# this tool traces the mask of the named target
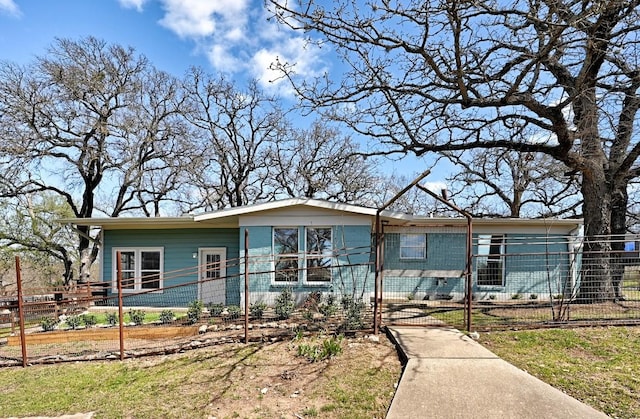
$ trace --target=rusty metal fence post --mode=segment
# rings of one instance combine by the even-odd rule
[[[122,281],[121,253],[118,251],[116,254],[117,262],[116,260],[117,272],[117,279],[118,301],[119,338],[119,342],[120,360],[124,360],[124,331],[123,308]]]
[[[244,330],[245,336],[244,338],[245,344],[249,344],[249,259],[248,255],[249,247],[249,234],[248,229],[245,229],[244,236],[245,243],[244,244],[244,286],[245,294],[244,309],[245,313],[244,320]]]
[[[23,296],[22,284],[21,271],[20,260],[19,256],[15,256],[16,280],[18,299],[17,304],[18,302],[19,327],[20,333],[21,350],[22,358],[22,366],[25,367],[27,366],[27,350],[26,346],[25,325],[25,318]]]

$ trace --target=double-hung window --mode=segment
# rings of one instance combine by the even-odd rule
[[[273,227],[273,236],[274,283],[290,283],[297,282],[302,278],[306,283],[313,284],[327,283],[331,281],[331,270],[333,255],[333,245],[332,228],[309,226],[303,228],[293,227]],[[299,240],[302,232],[305,241]]]
[[[504,282],[504,249],[505,247],[503,235],[478,235],[478,242],[477,271],[477,284],[480,286],[503,286]]]
[[[426,259],[427,253],[427,234],[400,234],[400,259]]]
[[[163,274],[163,248],[113,248],[113,265],[114,290],[117,285],[117,254],[120,253],[122,287],[123,291],[150,290],[157,290],[162,288]]]
[[[296,282],[298,280],[299,264],[299,232],[298,228],[292,227],[287,227],[283,228],[273,228],[273,244],[274,266],[275,273],[274,278],[276,283]]]
[[[306,235],[306,281],[314,283],[331,282],[331,270],[333,253],[332,236],[332,229],[329,227],[305,227]]]

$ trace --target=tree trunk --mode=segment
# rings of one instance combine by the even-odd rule
[[[582,256],[582,264],[579,291],[577,297],[577,303],[594,303],[611,300],[614,296],[611,278],[611,267],[610,263],[611,245],[610,237],[611,233],[612,195],[607,183],[604,169],[596,163],[590,165],[589,170],[584,171],[582,186],[582,192],[584,199],[583,210],[585,229],[584,234],[585,238]]]
[[[612,236],[612,251],[611,258],[612,286],[615,300],[620,300],[624,298],[622,291],[622,283],[624,275],[626,261],[625,248],[626,220],[626,215],[628,200],[626,183],[622,185],[617,185],[612,196],[611,222]]]

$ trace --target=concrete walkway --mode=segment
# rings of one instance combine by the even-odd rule
[[[440,418],[514,418],[520,419],[557,418],[609,418],[605,414],[584,404],[501,359],[478,343],[455,329],[429,328],[389,327],[389,334],[396,343],[406,362],[402,377],[387,415],[387,419]]]

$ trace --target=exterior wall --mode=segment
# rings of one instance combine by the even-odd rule
[[[192,254],[198,251],[199,247],[223,247],[227,249],[227,261],[237,260],[239,255],[238,246],[238,228],[226,228],[222,229],[207,229],[107,230],[103,232],[104,243],[102,255],[102,280],[108,282],[113,281],[113,247],[162,247],[164,255],[163,275],[165,288],[174,285],[192,283],[188,286],[168,289],[163,292],[142,294],[137,296],[129,296],[125,293],[124,303],[129,306],[153,306],[160,307],[175,306],[179,307],[187,305],[198,298],[197,284],[198,276],[197,268],[198,260],[193,258]],[[237,304],[238,298],[238,264],[234,262],[228,265],[227,272],[226,297],[228,304]]]
[[[391,228],[385,229],[384,250],[384,269],[383,292],[385,298],[400,299],[441,299],[460,298],[464,293],[464,279],[462,275],[466,262],[466,234],[464,229],[454,228],[420,227],[409,227],[405,228]],[[426,259],[400,259],[400,237],[402,233],[417,234],[426,234],[427,242]]]

